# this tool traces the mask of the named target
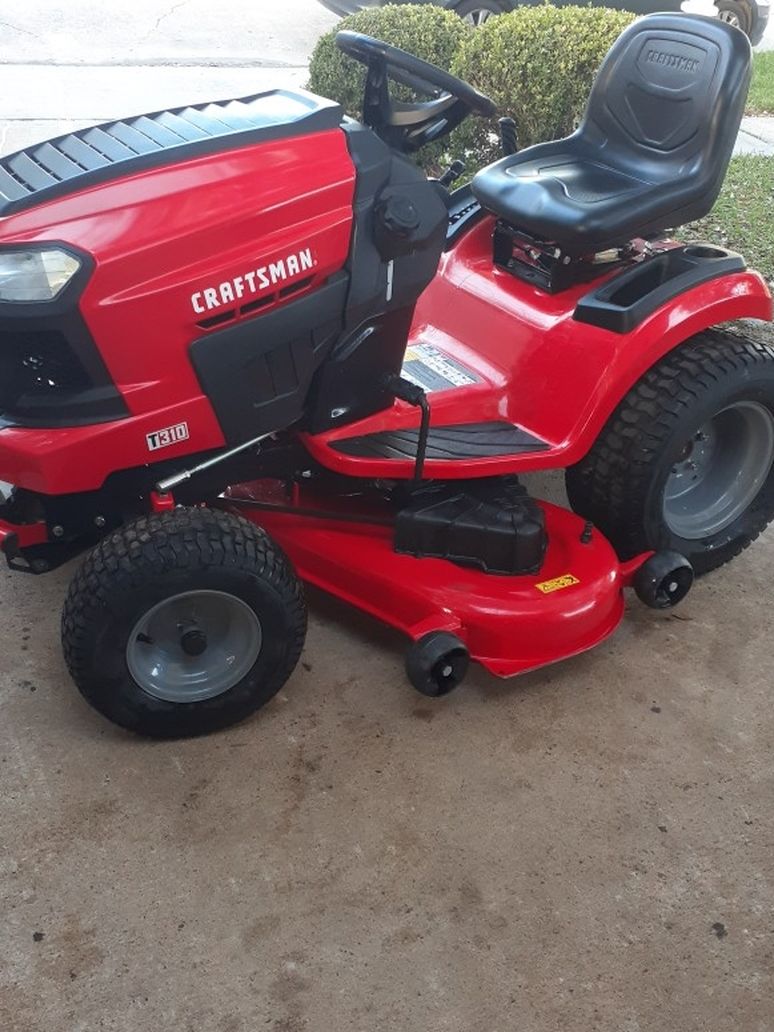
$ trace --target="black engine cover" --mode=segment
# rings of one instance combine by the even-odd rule
[[[540,571],[548,544],[543,511],[516,479],[508,477],[470,482],[431,484],[417,489],[396,517],[394,551],[419,557],[443,558],[463,566],[478,568],[487,573],[506,574],[531,574]]]

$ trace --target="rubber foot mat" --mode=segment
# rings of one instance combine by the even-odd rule
[[[430,427],[426,458],[432,460],[477,459],[546,450],[550,445],[521,428],[505,422],[478,423]],[[419,429],[391,430],[358,437],[341,439],[331,443],[331,447],[340,452],[354,457],[402,460],[415,458],[419,435]]]

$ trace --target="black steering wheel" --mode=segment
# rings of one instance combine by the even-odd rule
[[[368,69],[363,106],[363,119],[387,144],[405,152],[412,152],[447,135],[471,113],[491,118],[496,112],[495,104],[465,81],[396,47],[364,34],[342,30],[336,37],[337,46],[344,53],[365,65]],[[409,104],[393,101],[389,93],[390,79],[433,97],[429,102]]]

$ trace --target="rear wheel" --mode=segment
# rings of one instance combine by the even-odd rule
[[[276,694],[293,671],[305,639],[306,614],[300,586],[285,556],[263,531],[239,517],[210,509],[180,509],[143,518],[106,537],[87,557],[70,586],[62,617],[62,643],[69,670],[83,696],[109,720],[138,733],[156,737],[174,737],[201,734],[234,724],[259,708]]]
[[[625,397],[586,458],[567,472],[567,490],[573,510],[595,522],[624,559],[646,550],[670,549],[686,556],[697,573],[706,573],[735,557],[774,519],[774,346],[714,329],[690,339],[651,369]]]
[[[479,27],[492,17],[503,13],[507,8],[496,0],[462,0],[451,8],[468,24],[474,27]]]

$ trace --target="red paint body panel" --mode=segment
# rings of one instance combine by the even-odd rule
[[[572,317],[578,300],[595,287],[594,283],[581,284],[555,295],[546,294],[493,265],[491,237],[494,221],[481,221],[442,260],[438,275],[419,300],[409,343],[427,342],[459,361],[478,376],[478,384],[430,394],[433,425],[505,420],[522,427],[549,444],[548,450],[482,459],[426,462],[425,475],[438,478],[462,478],[524,472],[572,465],[587,453],[613,410],[636,381],[665,354],[702,329],[738,318],[772,319],[772,297],[764,280],[755,272],[736,273],[699,285],[666,304],[630,333],[623,335],[575,321]],[[303,438],[316,460],[339,473],[367,477],[411,477],[414,468],[411,461],[350,457],[328,446],[336,440],[387,430],[418,426],[417,410],[397,401],[392,409],[333,431]]]
[[[17,547],[22,549],[37,545],[44,544],[49,541],[48,530],[44,521],[30,524],[13,524],[5,520],[0,520],[0,551],[4,551],[9,538],[15,537]]]
[[[47,429],[6,428],[0,434],[0,478],[49,496],[96,490],[111,473],[149,462],[146,434],[182,421],[189,423],[190,437],[163,450],[167,460],[221,447],[225,441],[209,400],[202,393],[187,353],[192,341],[208,332],[190,303],[193,294],[275,258],[311,245],[316,260],[310,291],[345,264],[350,247],[355,174],[343,132],[334,130],[223,152],[123,178],[55,200],[10,217],[0,222],[0,243],[61,240],[91,255],[96,265],[79,305],[104,361],[130,412],[129,418],[90,426]],[[493,266],[490,218],[476,225],[442,260],[437,277],[420,299],[409,342],[427,341],[468,366],[480,380],[475,385],[430,395],[435,425],[507,419],[549,443],[547,451],[475,460],[427,461],[426,474],[440,478],[486,476],[569,465],[583,457],[624,392],[662,355],[702,328],[740,316],[771,319],[771,296],[756,273],[742,273],[709,282],[673,300],[627,336],[575,322],[571,317],[578,299],[593,286],[585,283],[552,297]],[[328,433],[302,437],[313,457],[339,473],[367,477],[410,477],[412,462],[351,457],[329,448],[336,439],[417,425],[417,411],[398,401],[391,409]]]
[[[302,579],[349,602],[416,639],[433,630],[451,630],[465,643],[472,657],[497,676],[510,676],[564,659],[596,646],[616,629],[624,612],[623,592],[647,554],[622,566],[606,538],[595,532],[588,544],[580,543],[585,521],[564,509],[543,502],[549,543],[543,569],[535,576],[504,576],[487,574],[440,559],[421,559],[394,553],[392,528],[367,522],[356,523],[234,506],[235,511],[265,528],[286,551]],[[271,481],[235,488],[233,495],[271,502],[287,501],[273,494]],[[334,500],[300,491],[294,499],[296,506],[336,511]],[[579,583],[544,594],[537,585],[572,573]]]
[[[350,245],[355,174],[343,133],[339,129],[222,152],[125,177],[35,207],[0,221],[0,244],[59,240],[91,255],[96,265],[79,305],[101,355],[130,412],[130,418],[94,426],[48,430],[7,429],[0,432],[0,478],[49,495],[98,489],[110,473],[149,462],[145,434],[187,420],[191,438],[164,450],[165,459],[223,446],[223,434],[208,399],[204,396],[188,356],[190,342],[208,332],[196,324],[215,312],[195,313],[191,295],[308,247],[316,259],[309,291],[345,265]]]

